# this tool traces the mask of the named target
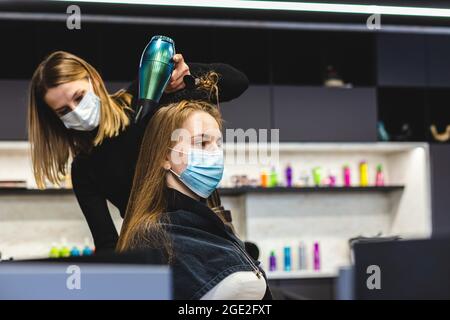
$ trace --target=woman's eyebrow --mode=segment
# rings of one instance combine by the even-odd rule
[[[197,140],[199,139],[197,138],[203,136],[201,134],[199,135],[191,136],[191,143],[193,143]]]
[[[194,141],[195,139],[202,138],[202,140],[207,140],[207,141],[211,139],[211,135],[210,135],[206,133],[202,133],[191,137],[191,141]]]
[[[54,110],[57,112],[61,111],[69,107],[66,105],[64,105]],[[77,92],[76,90],[72,96],[71,100],[74,100],[75,98],[75,97],[79,91],[78,89]]]

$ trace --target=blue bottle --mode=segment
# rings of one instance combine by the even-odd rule
[[[75,246],[71,249],[70,256],[75,257],[80,256],[81,254],[80,249],[79,251],[78,247]]]
[[[291,271],[291,248],[289,247],[285,247],[284,250],[284,271]]]
[[[89,256],[93,254],[93,250],[88,246],[85,246],[82,252],[82,255],[85,256]]]

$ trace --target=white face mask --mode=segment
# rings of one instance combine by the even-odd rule
[[[68,113],[60,117],[66,128],[69,128],[82,131],[90,131],[94,129],[99,125],[100,119],[100,99],[92,90],[87,92],[75,109]]]

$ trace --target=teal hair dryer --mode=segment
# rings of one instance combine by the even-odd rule
[[[175,54],[175,46],[174,42],[171,38],[164,36],[158,35],[152,37],[142,54],[139,67],[138,102],[137,111],[135,115],[135,122],[149,115],[151,116],[156,110],[160,99],[170,79],[174,66],[173,57]]]

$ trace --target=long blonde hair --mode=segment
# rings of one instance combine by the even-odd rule
[[[143,245],[163,249],[171,258],[171,249],[170,242],[161,226],[166,219],[165,213],[167,209],[166,196],[167,187],[166,182],[166,171],[163,166],[171,147],[175,145],[177,141],[172,141],[172,134],[177,129],[181,128],[186,119],[195,111],[202,111],[211,115],[222,129],[222,120],[219,110],[212,104],[202,101],[183,101],[179,103],[174,103],[159,109],[148,124],[143,138],[142,145],[136,169],[131,193],[126,214],[117,246],[118,252],[137,248]]]
[[[132,96],[122,89],[114,94],[109,95],[99,74],[90,64],[75,55],[62,51],[56,51],[43,60],[34,72],[29,89],[28,114],[28,134],[31,147],[31,154],[35,179],[39,188],[44,188],[46,179],[53,184],[59,184],[67,172],[68,160],[83,150],[88,150],[93,146],[101,144],[104,139],[116,136],[129,125],[130,121],[127,111],[130,107]],[[46,103],[44,99],[47,90],[62,84],[81,79],[91,79],[94,91],[101,100],[101,118],[97,133],[93,140],[84,133],[66,129],[62,122],[55,113]]]

